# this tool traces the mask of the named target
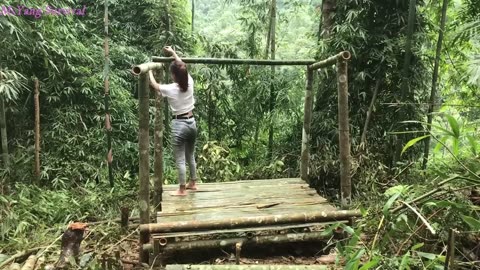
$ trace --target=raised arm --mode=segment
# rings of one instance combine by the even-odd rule
[[[159,91],[160,89],[160,84],[158,84],[154,77],[152,70],[149,70],[149,78],[150,84],[155,90]]]
[[[173,56],[176,61],[181,61],[181,60],[173,49],[173,48],[170,47],[172,46],[167,46],[163,48],[164,52],[172,54],[170,55]]]

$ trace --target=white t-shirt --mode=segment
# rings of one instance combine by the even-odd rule
[[[178,115],[186,113],[193,110],[195,102],[193,94],[193,88],[194,82],[192,77],[188,73],[188,86],[186,92],[182,92],[180,87],[177,83],[165,84],[160,84],[160,91],[162,96],[167,98],[169,104],[172,111],[174,115]]]

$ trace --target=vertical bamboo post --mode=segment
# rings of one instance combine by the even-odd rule
[[[113,155],[111,137],[111,119],[109,109],[109,54],[108,31],[108,0],[105,0],[104,5],[104,35],[105,33],[104,42],[104,90],[105,121],[106,134],[107,136],[107,162],[110,186],[113,187],[114,185],[112,166]]]
[[[448,236],[447,251],[444,268],[444,270],[454,269],[454,263],[455,243],[455,229],[450,229],[449,232]]]
[[[39,96],[39,81],[36,77],[35,81],[34,94],[34,100],[35,122],[35,135],[34,133],[35,139],[35,163],[34,167],[35,173],[35,180],[37,185],[40,184],[40,117]]]
[[[346,208],[350,205],[351,199],[351,189],[350,166],[350,141],[349,137],[348,94],[348,83],[347,62],[344,58],[337,60],[337,76],[338,98],[339,139],[340,161],[340,187],[341,191],[340,194],[342,208]]]
[[[307,76],[305,96],[304,109],[304,117],[302,137],[301,157],[301,161],[300,168],[301,179],[308,181],[309,157],[309,144],[311,124],[312,117],[313,99],[313,95],[312,91],[313,87],[313,70],[307,68]]]
[[[154,144],[154,155],[155,153],[154,162],[154,205],[156,211],[162,211],[162,207],[163,179],[163,134],[164,130],[163,115],[163,106],[164,102],[161,94],[157,91],[155,91],[155,104],[156,108],[155,113],[155,121]],[[160,69],[159,74],[159,83],[163,82],[163,73]]]
[[[9,163],[8,145],[8,141],[6,125],[5,101],[5,99],[4,94],[0,94],[0,128],[1,140],[2,152],[3,164],[5,169],[8,167]],[[1,76],[2,76],[0,72],[0,81],[2,80]]]
[[[150,172],[149,163],[149,83],[148,74],[144,73],[139,75],[139,85],[138,89],[139,101],[139,185],[140,183],[139,192],[139,199],[140,221],[141,224],[147,224],[150,222],[149,191],[149,170]],[[140,234],[140,262],[148,263],[148,258],[149,256],[148,251],[143,251],[143,245],[149,241],[149,233]]]

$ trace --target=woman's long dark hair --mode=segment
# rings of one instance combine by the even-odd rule
[[[174,76],[175,82],[180,86],[181,92],[186,92],[188,89],[188,74],[186,64],[182,61],[176,61],[178,60],[171,62],[170,68],[170,72],[175,75]]]

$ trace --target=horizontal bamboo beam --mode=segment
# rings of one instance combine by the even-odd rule
[[[199,64],[226,64],[249,65],[270,65],[268,66],[277,65],[309,65],[313,64],[317,60],[311,59],[287,60],[268,60],[252,59],[216,58],[182,58],[182,61],[186,63]],[[153,56],[152,59],[153,62],[160,62],[164,63],[173,61],[173,58],[169,57],[161,57]]]
[[[328,265],[167,265],[165,269],[168,270],[228,270],[322,270],[335,269]],[[342,268],[337,268],[338,269]]]
[[[326,59],[319,62],[317,62],[308,66],[308,69],[313,70],[333,65],[339,60],[349,60],[351,57],[351,55],[349,51],[343,51],[335,55],[330,57]]]
[[[294,214],[285,214],[250,217],[243,217],[220,220],[197,220],[178,222],[171,222],[159,223],[143,224],[139,227],[141,232],[150,233],[158,233],[173,232],[210,230],[213,229],[225,229],[247,227],[258,227],[279,224],[295,224],[307,222],[321,222],[341,220],[346,220],[352,217],[362,216],[359,210],[339,210],[337,211],[319,211]]]
[[[207,249],[218,248],[226,248],[230,247],[232,248],[238,243],[242,243],[242,247],[271,244],[286,243],[294,243],[314,241],[327,240],[331,238],[331,236],[319,231],[314,232],[298,233],[292,233],[280,235],[279,234],[244,237],[225,239],[201,240],[185,242],[175,242],[169,243],[165,241],[162,251],[167,252],[172,252]],[[144,250],[152,250],[153,248],[151,244],[144,244]]]
[[[145,63],[138,65],[134,66],[132,69],[132,73],[136,76],[143,74],[149,71],[150,70],[161,69],[163,66],[163,64],[159,63],[147,62],[149,63]]]

